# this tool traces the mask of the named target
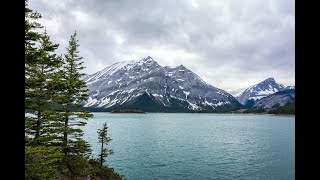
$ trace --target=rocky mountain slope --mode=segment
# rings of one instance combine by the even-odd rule
[[[182,65],[176,67],[160,66],[154,59],[149,56],[140,60],[125,61],[116,63],[102,70],[91,75],[85,75],[84,80],[87,84],[89,91],[89,99],[84,106],[88,108],[104,110],[121,109],[140,109],[152,112],[175,111],[196,111],[218,109],[224,109],[238,107],[242,106],[234,97],[225,91],[215,87],[205,82],[197,75]]]
[[[295,102],[295,89],[286,89],[288,90],[281,91],[270,95],[259,100],[254,104],[253,108],[262,108],[266,109],[271,108],[277,108]]]
[[[239,102],[245,106],[245,107],[250,108],[254,106],[255,102],[267,96],[275,93],[281,91],[288,89],[294,89],[294,86],[288,86],[286,87],[282,84],[278,84],[275,80],[275,79],[271,77],[272,78],[268,78],[261,82],[257,84],[253,85],[246,89],[246,90],[236,97]]]

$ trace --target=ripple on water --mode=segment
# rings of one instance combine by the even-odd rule
[[[295,153],[294,149],[295,143],[295,121],[294,117],[287,117],[263,115],[234,115],[212,114],[186,114],[182,113],[178,114],[172,113],[168,114],[158,113],[136,114],[119,114],[95,113],[95,117],[89,120],[87,125],[83,127],[84,133],[84,137],[92,146],[94,156],[99,153],[99,147],[96,130],[101,128],[103,123],[107,121],[109,134],[113,140],[109,143],[108,148],[114,150],[114,154],[107,157],[107,165],[130,179],[294,179],[295,169]]]

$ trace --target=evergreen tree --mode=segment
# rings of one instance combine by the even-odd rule
[[[62,62],[60,58],[54,53],[59,45],[51,42],[50,37],[45,30],[42,34],[35,30],[43,27],[38,23],[29,21],[29,19],[35,20],[41,18],[40,13],[35,13],[30,9],[26,7],[25,13],[26,19],[25,23],[26,27],[25,42],[25,104],[25,111],[34,115],[32,116],[26,116],[25,121],[26,128],[25,132],[27,136],[31,137],[28,142],[34,145],[48,143],[48,141],[58,138],[48,131],[52,129],[49,121],[53,119],[55,112],[49,107],[53,105],[52,96],[54,94],[53,85],[54,85],[53,80],[58,68],[60,67]]]
[[[82,58],[79,54],[78,48],[79,46],[78,41],[76,38],[76,31],[71,37],[69,44],[67,48],[67,53],[64,57],[64,65],[59,73],[60,81],[59,79],[60,84],[59,85],[61,89],[58,94],[56,101],[59,105],[58,109],[61,113],[61,120],[64,122],[62,144],[65,154],[69,154],[73,155],[89,153],[90,149],[88,143],[81,139],[83,133],[79,126],[83,126],[87,123],[81,119],[87,119],[94,116],[90,112],[80,108],[84,105],[81,103],[88,99],[87,91],[88,91],[86,84],[81,78],[83,77],[84,73],[79,72],[84,68]]]
[[[98,160],[89,160],[86,154],[90,150],[88,143],[81,139],[82,133],[78,126],[85,125],[81,118],[86,119],[93,116],[90,112],[81,110],[82,104],[87,98],[87,89],[85,83],[80,78],[84,75],[80,72],[83,68],[81,60],[83,58],[78,55],[78,41],[76,38],[76,32],[72,35],[69,43],[68,52],[63,58],[54,54],[59,45],[51,42],[49,36],[46,31],[42,32],[42,25],[36,21],[41,18],[41,15],[27,7],[27,0],[25,0],[25,102],[25,113],[31,113],[25,116],[25,179],[122,179],[122,177],[111,168],[105,167],[100,167]]]
[[[104,147],[104,143],[106,145],[112,140],[109,136],[108,138],[108,133],[107,129],[108,131],[107,123],[104,123],[102,129],[98,129],[97,134],[98,132],[98,137],[99,141],[101,144],[101,153],[99,154],[100,160],[100,166],[103,166],[103,162],[107,161],[105,159],[108,155],[113,154],[113,151],[112,150],[108,150],[108,149]]]
[[[41,18],[41,15],[27,7],[28,6],[28,2],[29,1],[25,0],[25,63],[26,73],[25,80],[26,80],[25,84],[27,88],[29,86],[27,82],[29,76],[28,75],[29,66],[35,63],[32,63],[37,59],[38,51],[36,44],[40,41],[41,35],[37,30],[43,28],[39,22],[35,21]]]
[[[48,132],[51,128],[50,121],[54,116],[55,112],[50,108],[53,104],[52,97],[54,93],[54,76],[56,76],[57,70],[61,65],[62,61],[54,52],[58,47],[58,44],[54,44],[50,41],[50,37],[46,32],[40,37],[39,46],[36,53],[37,55],[34,60],[27,63],[25,72],[26,76],[25,97],[25,108],[27,112],[33,114],[33,117],[26,117],[26,133],[34,137],[33,139],[33,143],[38,144],[44,141],[48,141],[50,138]],[[42,125],[48,125],[46,127]]]
[[[64,154],[61,151],[59,147],[53,146],[26,146],[25,151],[25,179],[33,179],[31,180],[40,179],[38,180],[47,179],[56,179],[56,178],[58,174],[58,167],[62,160]]]

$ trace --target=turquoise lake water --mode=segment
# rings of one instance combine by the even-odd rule
[[[100,148],[97,138],[97,129],[101,128],[105,121],[108,125],[108,134],[113,140],[109,143],[108,148],[113,150],[115,154],[108,156],[106,164],[114,169],[119,173],[126,176],[127,180],[136,179],[253,179],[288,180],[295,179],[295,120],[294,116],[289,117],[268,115],[218,114],[163,113],[131,114],[94,113],[94,118],[88,120],[84,129],[84,138],[92,145],[93,155],[98,155]]]

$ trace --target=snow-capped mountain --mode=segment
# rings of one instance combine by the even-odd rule
[[[277,92],[282,91],[286,89],[294,89],[294,86],[290,86],[286,87],[282,84],[277,84],[273,77],[269,78],[268,78],[261,82],[257,84],[253,85],[246,89],[246,90],[236,97],[239,102],[249,108],[251,108],[254,104],[256,101],[269,95]]]
[[[284,89],[295,89],[295,88],[294,84],[293,86],[288,86]]]
[[[287,89],[270,95],[259,100],[254,104],[253,108],[277,108],[285,105],[291,103],[295,102],[295,89]]]
[[[119,62],[93,74],[85,76],[83,80],[87,83],[89,98],[84,107],[98,108],[107,110],[123,108],[141,109],[147,111],[195,111],[215,109],[237,107],[241,106],[235,98],[224,90],[215,87],[205,82],[197,75],[182,65],[175,67],[161,66],[152,58],[149,56],[140,60],[135,60]]]

